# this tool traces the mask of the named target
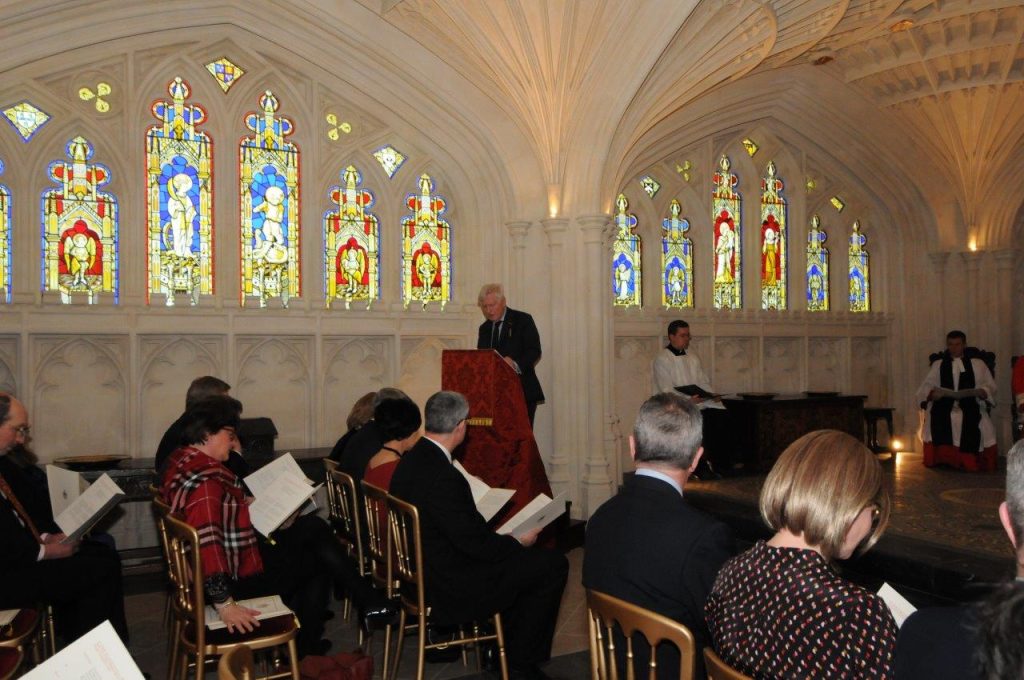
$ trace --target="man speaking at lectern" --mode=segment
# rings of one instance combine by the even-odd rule
[[[537,328],[531,315],[507,307],[502,285],[497,283],[483,285],[478,296],[478,305],[487,320],[479,326],[477,349],[495,349],[520,377],[530,423],[532,428],[537,404],[545,398],[534,367],[541,357],[541,345]]]

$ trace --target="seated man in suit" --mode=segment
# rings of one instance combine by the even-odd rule
[[[568,565],[564,555],[532,546],[540,530],[516,537],[495,534],[477,510],[467,480],[452,464],[452,453],[465,439],[469,405],[460,393],[440,391],[429,398],[425,406],[425,436],[402,457],[392,477],[391,494],[416,506],[419,511],[425,567],[424,582],[434,624],[453,624],[483,619],[497,612],[502,613],[508,659],[515,678],[545,678],[537,665],[549,659],[562,594],[567,579]]]
[[[920,434],[923,444],[924,464],[929,467],[942,463],[970,471],[995,471],[997,454],[995,430],[988,411],[996,398],[996,383],[985,362],[969,353],[966,344],[966,335],[961,331],[955,330],[948,333],[946,338],[947,350],[934,362],[916,395],[916,400],[927,413]]]
[[[679,621],[692,632],[696,645],[695,661],[698,671],[703,667],[701,649],[711,643],[704,620],[704,605],[721,565],[734,554],[734,542],[728,526],[685,503],[682,490],[701,458],[701,410],[687,397],[673,391],[654,395],[641,406],[630,441],[630,450],[637,472],[626,480],[621,492],[598,508],[587,524],[582,583],[586,588],[600,591]],[[679,678],[680,654],[675,646],[664,643],[657,650],[658,678]],[[634,647],[636,672],[644,676],[649,657],[645,644],[635,642]]]
[[[124,611],[120,559],[116,551],[106,545],[86,540],[62,543],[65,536],[54,523],[47,494],[7,455],[16,448],[24,446],[29,437],[30,428],[27,411],[19,400],[8,394],[0,392],[0,547],[0,609],[31,608],[41,604],[53,604],[58,628],[70,642],[108,619],[124,641],[129,642]]]
[[[539,334],[532,316],[528,313],[508,308],[501,284],[493,283],[482,286],[478,296],[478,304],[486,320],[479,326],[477,349],[495,349],[519,375],[531,427],[533,425],[537,405],[545,398],[534,368],[542,354]]]
[[[999,507],[999,517],[1016,555],[1016,580],[1000,586],[978,606],[937,607],[918,610],[908,617],[899,630],[894,657],[895,680],[926,678],[933,680],[968,680],[986,678],[1021,678],[1024,671],[1024,629],[1021,625],[1021,616],[1024,612],[1024,441],[1018,441],[1007,454],[1006,499]]]

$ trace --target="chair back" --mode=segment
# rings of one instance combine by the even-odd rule
[[[633,635],[639,633],[645,638],[650,648],[649,680],[659,677],[657,666],[656,647],[664,641],[673,644],[680,650],[680,680],[693,680],[695,664],[695,645],[693,635],[686,626],[669,618],[607,594],[588,589],[587,596],[591,664],[593,680],[618,680],[619,676],[615,651],[616,640],[614,633],[616,626],[621,630],[626,647],[626,661],[625,674],[626,680],[634,680],[635,674],[633,663],[634,656]]]
[[[402,604],[407,611],[423,616],[427,614],[423,576],[423,561],[420,522],[417,508],[411,504],[389,495],[387,499],[387,513],[390,532],[389,547],[392,556],[389,565],[391,576],[400,585],[399,593]]]
[[[387,503],[388,495],[386,491],[363,480],[361,484],[363,500],[363,511],[362,518],[364,522],[367,536],[366,555],[370,566],[369,571],[375,586],[388,588],[389,597],[392,589],[389,587],[391,579],[388,569],[390,559],[389,554],[389,527],[387,519]]]
[[[168,514],[163,519],[167,534],[168,544],[169,566],[171,574],[173,604],[181,619],[191,621],[195,628],[195,642],[198,649],[205,648],[205,611],[204,590],[201,582],[197,584],[193,575],[202,573],[199,549],[199,539],[197,530],[172,514]]]
[[[750,676],[744,674],[731,667],[720,658],[711,647],[704,647],[703,652],[705,663],[707,676],[709,680],[753,680]]]
[[[229,649],[220,659],[218,665],[218,680],[255,680],[255,666],[252,648],[244,644]]]
[[[361,575],[366,575],[366,561],[362,537],[362,532],[357,494],[354,479],[348,474],[337,469],[335,462],[325,458],[324,463],[327,473],[327,486],[332,528],[350,555],[356,560]]]

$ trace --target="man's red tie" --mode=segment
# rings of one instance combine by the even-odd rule
[[[0,490],[11,504],[25,526],[30,530],[37,542],[42,543],[41,537],[34,523],[2,475],[0,473]]]

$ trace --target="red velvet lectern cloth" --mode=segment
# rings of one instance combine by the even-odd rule
[[[442,355],[442,389],[463,393],[469,403],[469,425],[465,442],[456,453],[465,468],[490,486],[517,490],[509,504],[495,519],[498,526],[541,493],[553,495],[528,417],[519,376],[494,350],[445,350]]]

